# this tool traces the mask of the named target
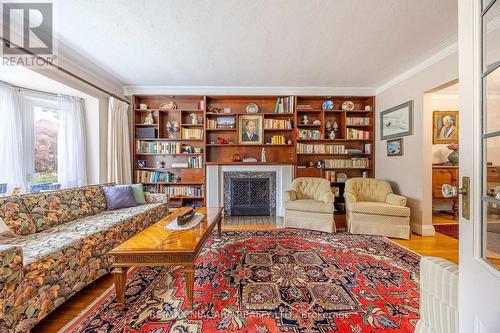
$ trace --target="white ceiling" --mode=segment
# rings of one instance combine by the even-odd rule
[[[449,0],[225,0],[136,0],[132,1],[120,0],[93,1],[87,0],[65,0],[57,2],[57,29],[61,42],[92,61],[98,66],[115,76],[125,85],[206,86],[277,87],[378,87],[435,53],[457,38],[457,0]]]

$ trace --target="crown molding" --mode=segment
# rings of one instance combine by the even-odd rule
[[[161,94],[184,95],[259,95],[263,96],[270,95],[299,95],[322,96],[338,95],[343,96],[373,96],[375,92],[375,88],[369,87],[276,87],[254,86],[256,87],[218,86],[125,86],[123,91],[125,96],[136,95],[150,95]]]
[[[387,82],[378,87],[375,91],[375,95],[377,95],[407,79],[429,67],[443,59],[453,54],[458,52],[458,43],[457,36],[454,36],[451,41],[437,52],[427,57],[416,65]]]

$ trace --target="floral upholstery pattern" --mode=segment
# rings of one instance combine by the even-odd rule
[[[11,231],[17,234],[22,235],[27,235],[35,232],[36,228],[34,223],[29,215],[29,213],[26,207],[18,196],[8,196],[6,197],[0,197],[0,218],[2,218]]]
[[[29,194],[21,196],[21,199],[29,211],[38,232],[48,229],[53,226],[75,220],[86,216],[92,213],[92,208],[79,188],[43,193]]]
[[[32,234],[24,235],[9,233],[0,235],[0,332],[24,332],[29,330],[49,313],[87,285],[110,271],[111,262],[106,254],[110,250],[167,215],[168,215],[168,196],[146,194],[147,201],[155,203],[113,211],[104,211],[95,215],[87,216],[91,206],[83,196],[77,196],[75,190],[68,190],[73,191],[70,195],[65,190],[39,196],[29,196],[30,208],[39,219],[53,214],[57,216],[56,223],[52,222],[49,227]],[[81,203],[80,212],[76,212],[77,203]],[[32,202],[40,202],[42,209],[38,206]],[[70,221],[75,216],[79,217]]]

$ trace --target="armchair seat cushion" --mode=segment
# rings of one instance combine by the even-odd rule
[[[289,201],[285,202],[285,208],[288,210],[300,211],[305,212],[326,213],[333,214],[334,210],[334,207],[333,203],[327,203],[320,201],[309,199],[301,199],[299,200]]]
[[[407,207],[390,205],[390,204],[379,202],[356,202],[350,204],[348,208],[351,212],[371,214],[372,215],[398,216],[403,217],[410,217],[410,209]]]

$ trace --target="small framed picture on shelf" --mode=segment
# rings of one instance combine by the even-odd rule
[[[262,125],[263,121],[261,115],[241,115],[239,118],[239,144],[263,144],[263,135],[262,131],[263,127]]]
[[[217,117],[217,128],[227,129],[231,129],[235,128],[235,123],[236,121],[234,117]]]
[[[401,138],[397,138],[399,139],[395,139],[387,140],[387,156],[402,156],[403,154],[403,139]]]
[[[138,160],[138,168],[146,168],[147,166],[147,161],[145,160]]]

